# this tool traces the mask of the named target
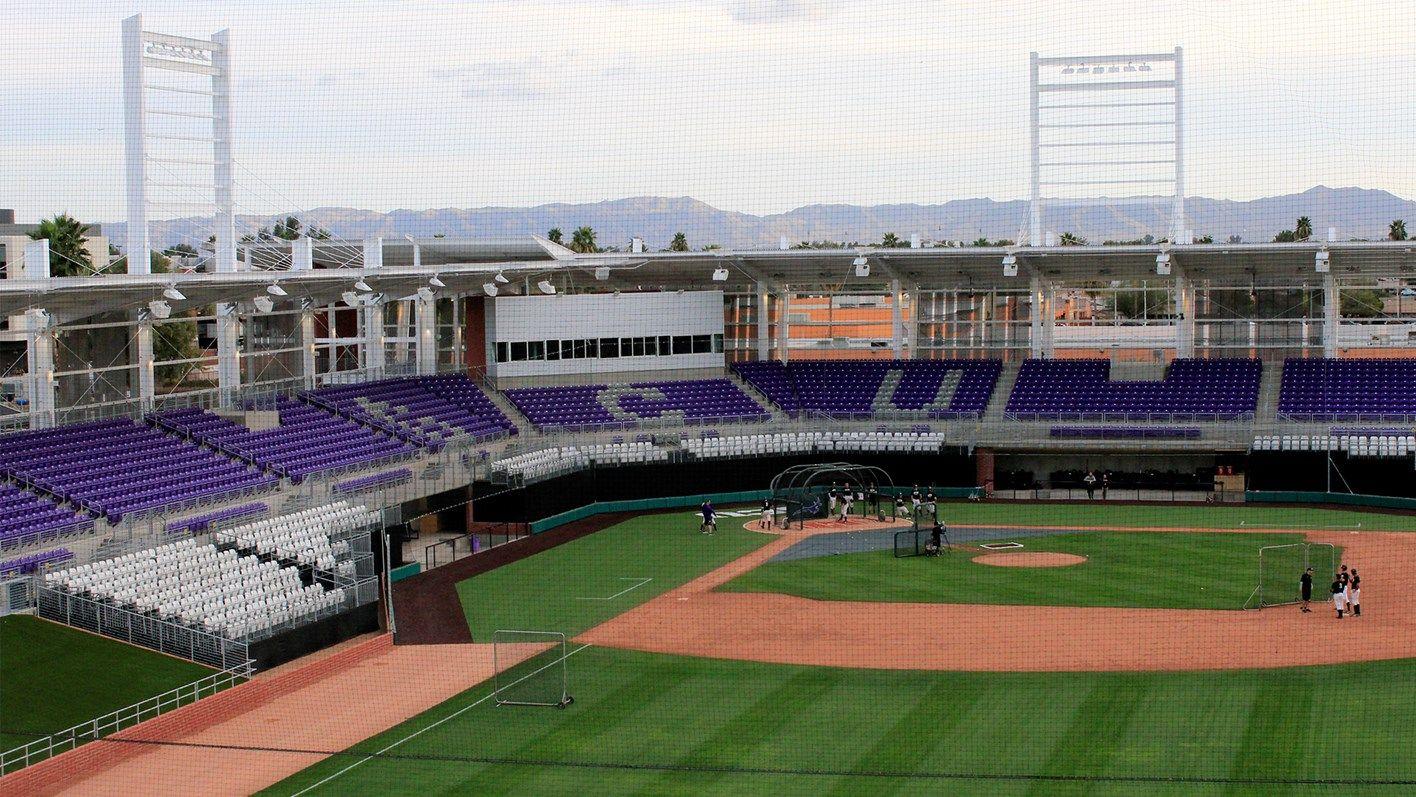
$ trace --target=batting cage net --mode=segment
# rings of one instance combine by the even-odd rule
[[[566,636],[563,632],[498,629],[492,636],[494,698],[497,706],[533,706],[563,708],[573,702],[569,689],[569,667],[567,661]]]

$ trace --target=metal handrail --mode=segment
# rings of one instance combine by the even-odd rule
[[[214,673],[203,678],[0,753],[0,775],[5,775],[75,748],[88,741],[94,741],[221,691],[251,678],[254,673],[255,660],[248,660],[242,663]]]

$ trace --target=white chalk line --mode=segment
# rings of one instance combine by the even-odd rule
[[[652,582],[652,578],[621,577],[616,580],[623,581],[635,581],[636,583],[612,595],[605,597],[581,597],[577,596],[575,600],[609,601],[617,598],[648,583]]]
[[[291,795],[291,797],[298,797],[324,785],[372,759],[388,752],[408,741],[456,717],[495,696],[497,692],[495,689],[483,697],[447,716],[422,728],[370,755],[365,757],[321,780]],[[591,645],[584,644],[579,647],[525,675],[507,686],[514,686],[541,672],[562,662]]]

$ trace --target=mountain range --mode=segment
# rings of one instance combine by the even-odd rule
[[[376,236],[518,237],[561,228],[567,241],[576,226],[592,226],[602,247],[624,247],[635,235],[644,239],[651,250],[666,247],[676,231],[683,231],[694,249],[713,244],[728,248],[775,248],[783,236],[791,243],[820,240],[871,243],[892,231],[905,240],[917,233],[926,241],[1019,239],[1027,225],[1028,203],[1024,200],[961,199],[935,204],[846,205],[808,205],[780,214],[757,215],[720,209],[690,197],[633,197],[585,204],[554,203],[527,207],[446,208],[381,212],[341,207],[321,207],[291,214],[351,241]],[[1416,203],[1382,190],[1317,186],[1303,192],[1244,201],[1190,197],[1186,199],[1187,226],[1198,236],[1211,235],[1217,242],[1236,236],[1247,242],[1268,242],[1280,231],[1292,228],[1298,216],[1311,217],[1315,237],[1325,238],[1329,227],[1335,228],[1338,239],[1385,239],[1390,221],[1404,218],[1416,232]],[[1094,242],[1166,236],[1170,205],[1136,198],[1120,198],[1103,205],[1049,209],[1047,229],[1073,233]],[[207,218],[185,218],[151,222],[154,245],[162,246],[205,238],[211,224]],[[245,231],[271,224],[285,214],[238,217],[238,230]],[[102,225],[110,239],[121,243],[123,223]]]

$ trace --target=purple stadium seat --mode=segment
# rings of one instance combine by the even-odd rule
[[[836,416],[866,417],[898,411],[916,411],[935,418],[976,417],[985,412],[1003,365],[1000,360],[871,360],[809,360],[784,363],[769,361],[735,363],[731,368],[743,379],[789,413],[803,412]]]
[[[632,428],[644,420],[665,417],[681,417],[686,424],[717,423],[727,421],[765,421],[771,415],[729,379],[632,383],[628,385],[597,385],[510,389],[504,392],[517,408],[540,429],[613,428]]]
[[[1278,410],[1281,414],[1308,420],[1410,420],[1416,417],[1416,359],[1356,359],[1292,358],[1284,362]]]
[[[1250,416],[1256,409],[1262,365],[1257,359],[1177,359],[1171,363],[1163,380],[1111,381],[1109,360],[1083,359],[1075,360],[1026,360],[1022,365],[1005,409],[1019,418],[1067,418],[1110,417],[1138,419],[1159,415],[1196,419],[1236,418]]]

